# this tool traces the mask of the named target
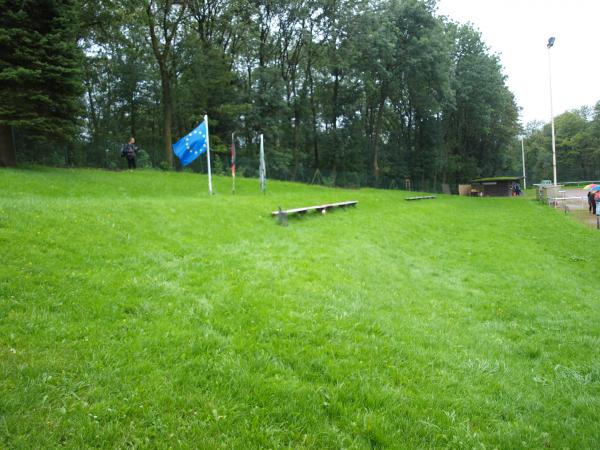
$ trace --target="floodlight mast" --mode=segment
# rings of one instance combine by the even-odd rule
[[[548,52],[549,81],[550,98],[551,120],[552,146],[553,168],[553,178],[554,186],[557,186],[557,179],[556,156],[555,131],[553,110],[552,89],[551,64],[551,54],[550,50],[553,46],[555,41],[555,37],[550,37],[547,44]]]

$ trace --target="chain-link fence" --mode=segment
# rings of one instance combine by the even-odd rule
[[[458,193],[458,185],[444,185],[440,180],[428,179],[428,173],[417,177],[393,174],[384,170],[377,178],[373,175],[371,166],[357,164],[356,170],[324,168],[315,168],[312,164],[302,161],[294,161],[292,155],[282,152],[274,152],[266,155],[266,165],[267,179],[298,182],[302,183],[354,189],[369,187],[384,189],[394,189],[410,191],[445,193]],[[23,164],[39,164],[60,167],[93,167],[111,170],[127,170],[127,161],[121,155],[122,142],[108,138],[94,144],[80,143],[74,146],[53,147],[53,150],[23,146],[27,151],[19,151],[19,162]],[[236,158],[236,175],[249,178],[259,178],[259,158],[257,149],[249,147],[239,149]],[[164,148],[159,145],[141,145],[138,153],[137,168],[152,168],[166,170],[172,169],[164,160]],[[231,162],[229,151],[211,151],[212,172],[217,175],[230,175]],[[203,155],[185,169],[199,173],[207,173],[206,157]],[[183,170],[175,156],[175,170]]]

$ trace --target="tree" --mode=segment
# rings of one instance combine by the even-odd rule
[[[75,137],[81,108],[80,95],[82,91],[81,74],[82,54],[77,46],[78,28],[77,3],[71,0],[35,1],[0,0],[0,80],[0,165],[16,165],[16,155],[12,137],[15,129],[27,131],[29,141],[40,142],[57,139],[63,142],[70,141]]]
[[[435,14],[435,0],[137,0],[79,0],[82,4],[80,20],[83,25],[80,44],[86,55],[84,69],[86,115],[74,155],[75,163],[115,167],[120,163],[116,149],[125,134],[137,134],[156,165],[165,160],[172,164],[172,132],[181,137],[208,113],[211,118],[211,142],[217,147],[229,142],[233,130],[240,140],[239,157],[248,157],[248,175],[255,169],[256,135],[265,133],[269,154],[269,172],[275,177],[310,181],[318,168],[327,183],[345,185],[403,186],[405,176],[422,189],[438,188],[441,183],[456,183],[474,176],[500,174],[515,164],[512,154],[517,126],[517,110],[497,57],[489,52],[478,33],[470,27],[454,24]],[[593,155],[600,127],[584,126],[566,146],[589,148],[585,155]],[[202,161],[191,168],[202,171]],[[0,132],[0,140],[11,136]]]
[[[173,109],[171,85],[174,74],[173,51],[180,33],[180,27],[185,16],[188,0],[183,0],[176,2],[172,0],[146,0],[145,13],[153,52],[159,68],[162,92],[163,120],[163,138],[165,158],[169,165],[173,166],[173,155],[171,147],[172,141]]]
[[[449,23],[448,32],[454,39],[453,88],[455,95],[454,101],[447,103],[444,113],[444,134],[447,174],[448,178],[454,182],[461,182],[477,176],[490,176],[503,170],[506,165],[505,155],[512,145],[512,140],[518,132],[518,110],[512,94],[507,88],[498,57],[490,54],[479,33],[468,26],[458,26]]]

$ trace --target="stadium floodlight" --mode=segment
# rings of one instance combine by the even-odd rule
[[[557,186],[557,179],[556,156],[555,133],[553,110],[552,91],[551,63],[551,54],[550,50],[553,46],[555,41],[555,37],[550,37],[547,44],[548,52],[549,81],[550,99],[551,121],[552,145],[553,167],[553,178],[554,186]]]

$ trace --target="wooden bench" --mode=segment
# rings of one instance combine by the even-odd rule
[[[418,196],[416,197],[408,197],[404,199],[407,201],[411,201],[429,199],[434,199],[437,197],[435,196]]]
[[[287,225],[287,219],[288,215],[299,214],[303,214],[310,211],[317,211],[325,214],[327,210],[340,207],[340,208],[344,208],[348,206],[356,206],[359,201],[344,201],[346,202],[341,202],[319,205],[283,210],[282,211],[281,206],[278,211],[273,211],[271,216],[277,216],[279,223],[283,225]]]

